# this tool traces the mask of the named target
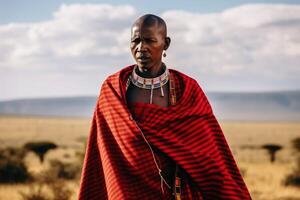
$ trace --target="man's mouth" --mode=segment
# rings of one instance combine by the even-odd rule
[[[136,60],[142,61],[140,62],[144,62],[147,61],[151,58],[147,56],[140,56],[136,58],[138,59]]]

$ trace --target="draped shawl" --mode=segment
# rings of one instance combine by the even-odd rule
[[[150,104],[153,108],[146,123],[135,121],[130,112],[127,105],[124,89],[128,75],[133,70],[133,66],[128,66],[110,76],[103,82],[92,119],[80,184],[79,200],[107,200],[162,199],[162,193],[160,189],[160,177],[154,163],[152,154],[141,134],[143,133],[150,145],[165,154],[180,166],[187,176],[195,185],[202,197],[198,199],[213,200],[223,199],[234,200],[247,200],[251,198],[225,138],[206,96],[198,84],[196,80],[174,69],[169,69],[170,74],[182,80],[182,96],[177,100],[176,104],[166,107]]]

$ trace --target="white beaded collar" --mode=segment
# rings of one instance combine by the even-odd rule
[[[157,77],[153,78],[146,78],[139,76],[136,72],[137,68],[137,64],[136,66],[134,66],[131,76],[129,78],[134,85],[140,88],[145,89],[149,89],[151,90],[150,99],[150,103],[152,103],[153,95],[153,89],[159,88],[160,86],[161,90],[161,96],[164,96],[164,94],[162,86],[163,86],[168,82],[169,78],[169,71],[168,69],[164,64],[163,67],[165,69],[164,73]]]

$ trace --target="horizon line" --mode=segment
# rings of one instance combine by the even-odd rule
[[[81,94],[83,95],[77,94],[79,95],[73,95],[59,96],[61,95],[53,96],[44,96],[26,97],[18,97],[14,98],[0,99],[0,102],[16,101],[23,100],[29,100],[48,99],[57,99],[70,98],[89,97],[97,97],[100,95],[98,94]],[[205,94],[214,93],[218,93],[237,94],[247,94],[256,93],[254,94],[260,93],[258,94],[266,93],[270,94],[271,93],[276,93],[295,92],[300,92],[300,88],[298,89],[291,89],[285,90],[287,89],[281,90],[275,90],[249,91],[222,91],[214,90],[204,91]]]

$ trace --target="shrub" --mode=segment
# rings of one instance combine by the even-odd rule
[[[288,175],[284,181],[284,184],[287,186],[295,186],[300,187],[300,156],[298,155],[296,168],[294,169],[292,173]],[[295,150],[299,152],[300,152],[300,138],[296,138],[292,140],[292,145]]]
[[[292,173],[287,176],[284,182],[285,185],[288,186],[290,185],[300,187],[300,158],[299,156],[297,166]]]
[[[296,138],[292,140],[292,144],[293,148],[299,152],[300,152],[300,138]]]
[[[51,171],[45,171],[35,176],[36,183],[35,187],[28,192],[29,193],[20,192],[21,197],[25,200],[69,200],[72,194],[71,190],[66,186],[65,182],[61,179],[57,179],[57,177],[52,175]],[[49,193],[46,193],[44,189],[48,188]]]
[[[22,149],[8,147],[8,148],[0,150],[0,182],[3,183],[22,183],[31,180],[31,177],[25,164],[23,160],[25,153]]]
[[[32,187],[28,193],[20,192],[20,194],[23,200],[51,200],[51,199],[46,193],[42,191],[43,185],[41,184],[37,185],[36,185]]]
[[[53,199],[51,200],[69,200],[72,194],[71,190],[67,187],[63,181],[59,180],[60,181],[51,182],[53,183],[49,184],[49,188],[50,188],[53,194]]]
[[[0,159],[2,158],[6,159],[9,158],[19,160],[23,160],[26,154],[27,153],[23,150],[25,149],[14,147],[6,147],[8,148],[1,149],[0,152]]]
[[[77,163],[65,163],[59,160],[51,160],[50,163],[50,169],[48,170],[52,171],[52,174],[55,174],[56,177],[62,179],[66,179],[71,180],[69,179],[74,179],[78,178],[79,174],[80,174],[81,168]]]
[[[26,167],[23,162],[11,160],[0,160],[0,182],[3,183],[19,183],[28,181],[30,179],[30,175]]]

